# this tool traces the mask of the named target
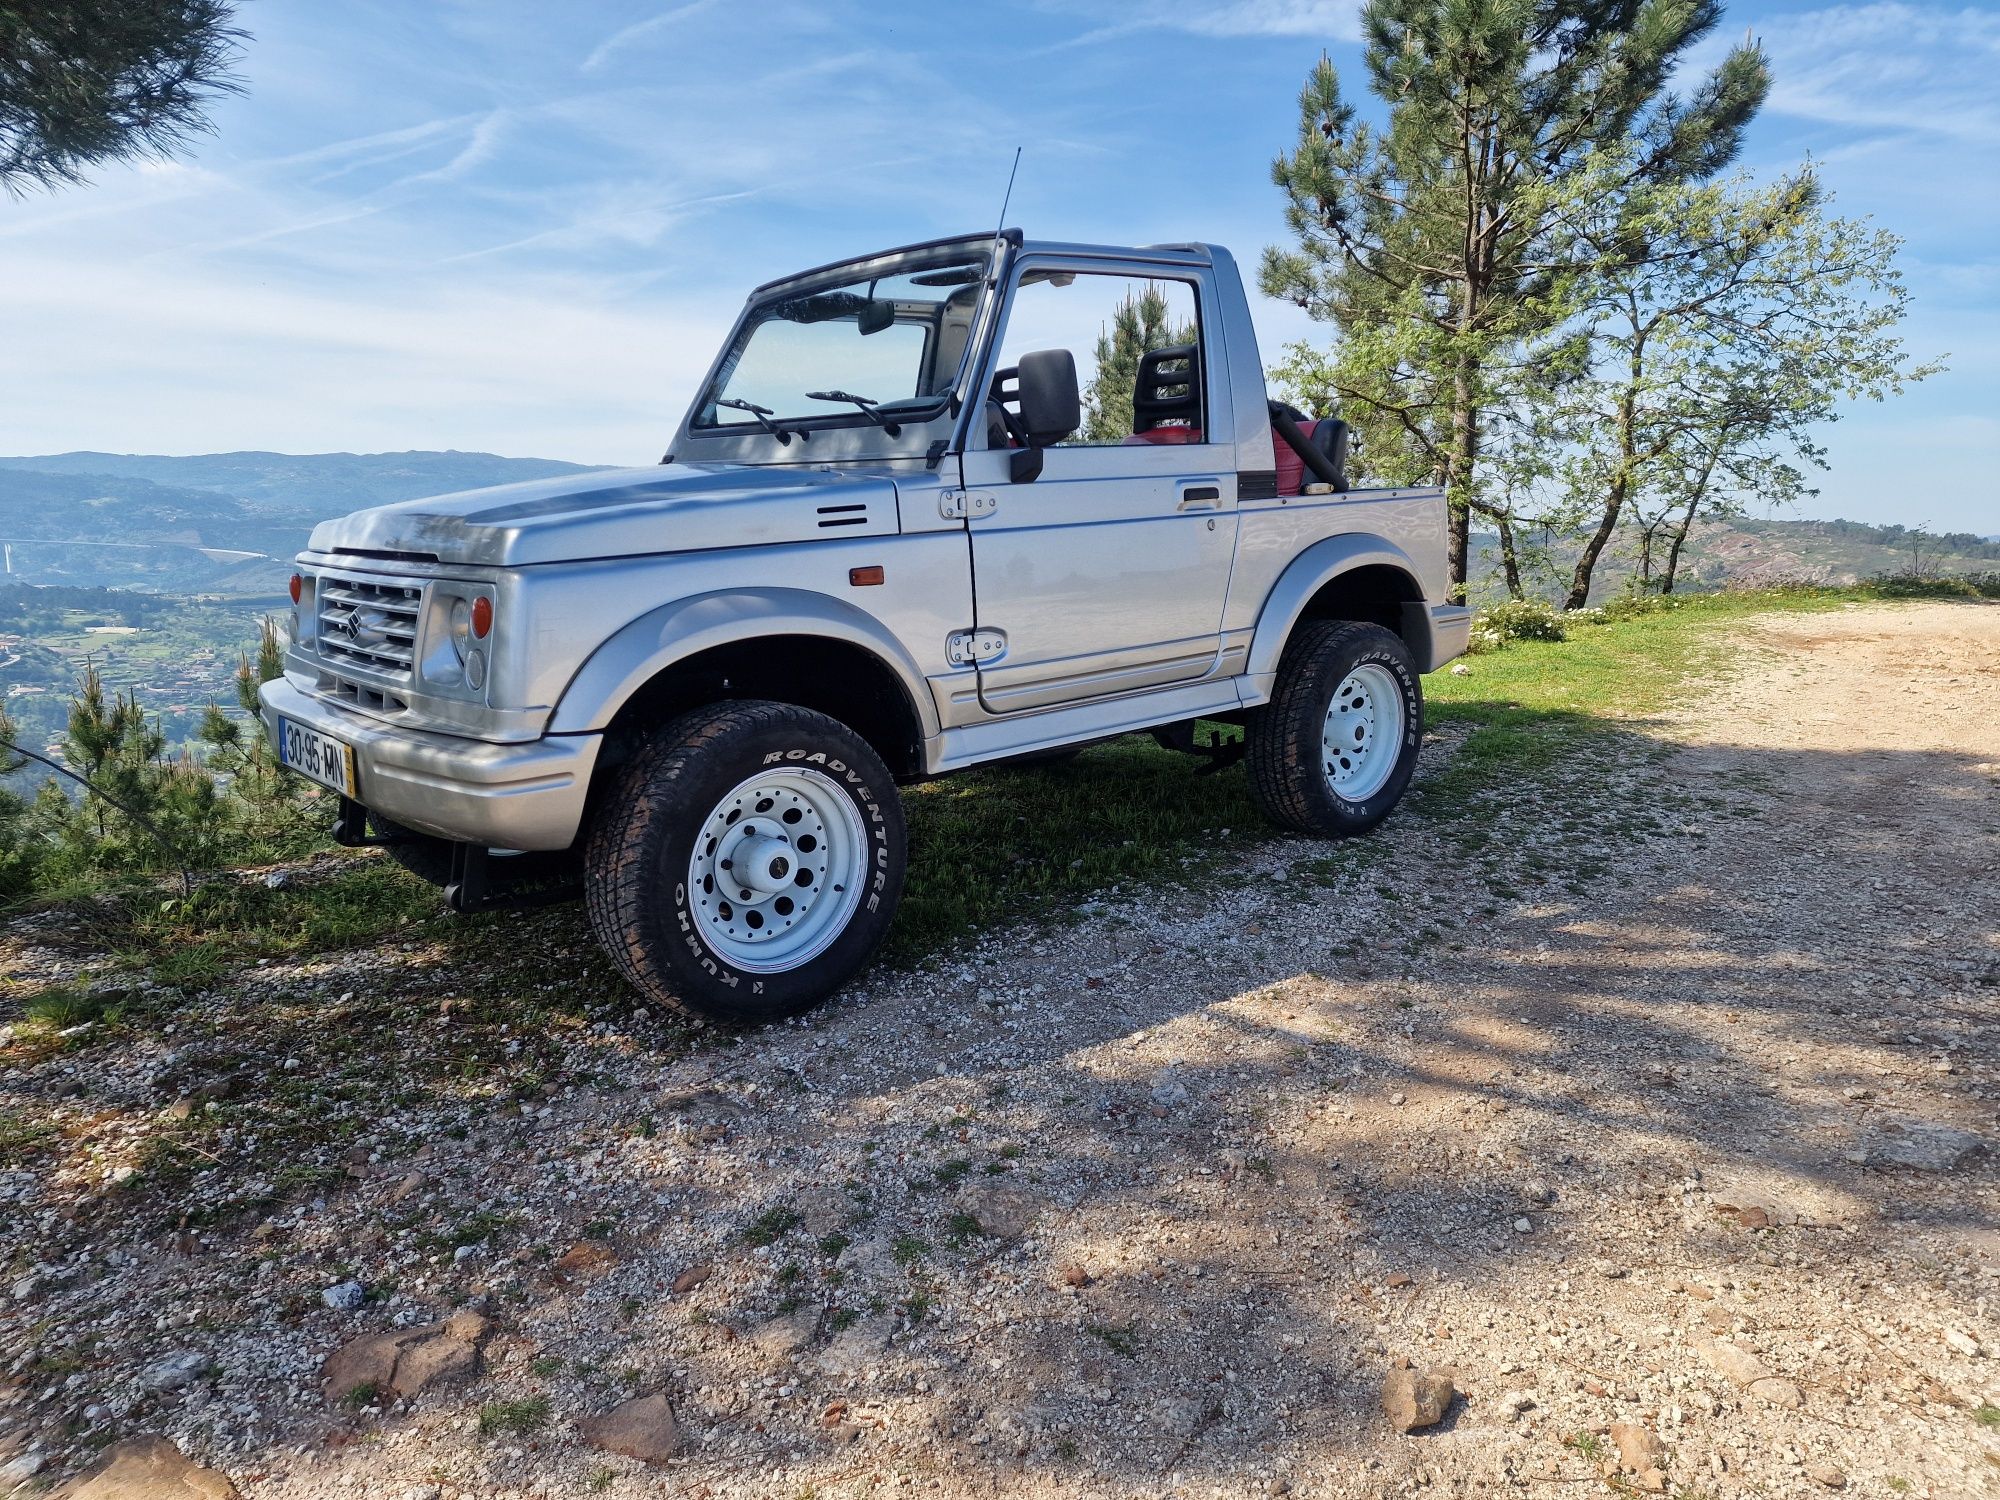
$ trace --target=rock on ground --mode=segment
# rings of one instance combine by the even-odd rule
[[[658,1465],[680,1452],[683,1445],[679,1425],[665,1395],[655,1393],[627,1400],[603,1415],[582,1420],[578,1425],[579,1434],[594,1448]]]
[[[1381,1408],[1395,1432],[1406,1433],[1436,1425],[1444,1419],[1456,1395],[1452,1373],[1435,1367],[1418,1371],[1404,1363],[1391,1368],[1385,1376],[1381,1394]]]
[[[357,1391],[367,1390],[380,1397],[408,1398],[434,1385],[450,1384],[468,1378],[478,1370],[481,1347],[492,1330],[491,1321],[478,1314],[462,1310],[443,1322],[365,1335],[340,1346],[328,1356],[322,1370],[322,1386],[328,1401],[345,1402]]]
[[[237,1500],[238,1491],[223,1473],[194,1464],[169,1439],[139,1436],[112,1445],[97,1468],[59,1493],[61,1500]]]

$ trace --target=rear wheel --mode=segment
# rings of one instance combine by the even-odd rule
[[[1272,699],[1249,728],[1247,758],[1252,790],[1264,813],[1282,827],[1327,837],[1363,833],[1385,818],[1400,800],[1414,772],[1423,726],[1422,690],[1414,662],[1403,640],[1382,627],[1357,622],[1313,621],[1300,626],[1282,658]]]
[[[594,933],[634,985],[650,1000],[726,1023],[759,1023],[795,1013],[826,997],[861,969],[885,936],[902,890],[906,858],[903,814],[892,776],[869,745],[844,724],[791,704],[745,701],[697,711],[665,725],[624,772],[595,819],[586,853],[586,905]]]

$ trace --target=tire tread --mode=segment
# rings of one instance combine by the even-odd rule
[[[1246,769],[1253,797],[1262,812],[1281,827],[1304,834],[1323,836],[1329,832],[1306,788],[1322,775],[1317,759],[1324,708],[1309,685],[1313,672],[1328,654],[1390,632],[1367,622],[1321,619],[1303,623],[1294,633],[1281,659],[1271,698],[1247,736]],[[1302,765],[1301,754],[1311,749],[1315,763]]]

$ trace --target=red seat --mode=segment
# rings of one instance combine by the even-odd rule
[[[1272,439],[1275,452],[1276,492],[1282,496],[1302,494],[1306,478],[1305,462],[1279,432],[1273,426]],[[1311,439],[1319,425],[1319,420],[1306,420],[1298,424],[1302,433]]]
[[[1150,445],[1175,445],[1198,444],[1204,440],[1200,429],[1183,425],[1158,426],[1123,439],[1123,445],[1145,444]]]

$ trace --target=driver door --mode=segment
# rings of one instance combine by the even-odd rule
[[[977,625],[987,641],[1002,637],[996,653],[977,662],[981,706],[994,715],[1074,704],[1198,680],[1215,671],[1237,529],[1234,445],[1208,442],[1207,413],[1227,409],[1227,391],[1215,389],[1224,364],[1203,342],[1206,272],[1184,264],[1134,268],[1130,263],[1031,255],[1017,263],[993,371],[1006,372],[1029,350],[1067,348],[1075,356],[1085,415],[1080,431],[1044,450],[1042,473],[1030,483],[1010,481],[1014,442],[1000,429],[963,457],[965,489],[996,501],[969,518]],[[1186,408],[1169,418],[1134,414],[1133,394],[1143,352],[1193,344],[1195,351]]]

